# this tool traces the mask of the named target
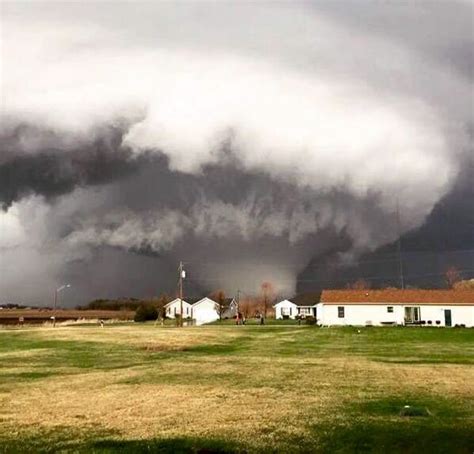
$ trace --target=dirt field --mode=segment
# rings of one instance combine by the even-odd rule
[[[126,326],[7,329],[0,332],[0,451],[7,452],[302,452],[472,452],[474,448],[474,329],[400,328],[318,328],[310,326],[220,326],[177,328],[135,324]]]
[[[60,309],[56,311],[48,309],[2,309],[0,312],[0,325],[19,325],[21,316],[23,319],[23,324],[40,324],[50,322],[53,315],[55,315],[57,322],[84,320],[96,320],[100,319],[107,320],[133,320],[134,315],[134,311],[89,310],[82,310]]]

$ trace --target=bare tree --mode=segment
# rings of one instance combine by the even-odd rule
[[[268,310],[269,306],[273,300],[275,294],[273,284],[270,282],[266,281],[261,284],[262,299],[263,309],[263,316],[265,320],[267,317]]]
[[[355,290],[363,290],[370,289],[370,283],[364,279],[360,278],[362,279],[359,279],[354,282],[347,285],[347,288]]]
[[[166,312],[165,305],[169,303],[171,300],[167,294],[163,292],[160,296],[156,302],[156,306],[158,311],[159,317],[159,318],[164,319],[166,316]]]
[[[454,288],[455,284],[460,281],[461,281],[462,278],[460,273],[458,269],[454,266],[449,266],[446,271],[445,274],[445,280],[447,285],[450,289]]]
[[[454,284],[454,289],[459,290],[474,290],[474,279],[469,279],[471,280],[463,280],[459,281]]]
[[[218,306],[219,316],[220,320],[221,320],[225,311],[226,293],[222,290],[215,290],[210,296],[211,299],[218,303],[219,307]]]
[[[247,319],[251,316],[256,314],[255,313],[257,305],[257,301],[253,298],[249,296],[245,296],[240,298],[239,309],[245,319]]]

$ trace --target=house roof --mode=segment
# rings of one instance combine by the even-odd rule
[[[187,297],[183,298],[183,303],[188,303],[186,304],[192,305],[197,302],[203,299],[198,297],[186,298]],[[177,301],[179,302],[179,298],[176,298],[174,299],[165,305],[165,307],[166,307]]]
[[[205,299],[206,298],[216,303],[217,305],[217,302],[212,298],[208,296],[203,296],[205,297],[188,297],[190,298],[184,297],[183,299],[183,303],[186,303],[190,305],[193,305],[200,301]],[[232,298],[225,298],[225,299],[223,303],[223,307],[225,308],[229,307],[231,303],[234,299]],[[179,302],[179,298],[176,298],[171,301],[164,306],[166,307],[177,301]]]
[[[198,302],[202,300],[204,298],[202,297],[189,297],[191,298],[186,298],[186,301],[191,305],[193,305]]]
[[[296,306],[295,303],[294,303],[289,299],[284,299],[282,300],[281,300],[275,303],[273,306],[274,307],[282,303],[288,302]]]
[[[397,304],[414,304],[445,305],[474,305],[474,290],[450,290],[400,289],[382,289],[378,290],[323,290],[320,301],[325,304],[336,304],[340,303],[349,304],[384,304],[388,303]]]
[[[289,299],[288,300],[292,302],[298,306],[313,306],[317,304],[320,300],[321,292],[315,292],[311,293],[306,293],[298,295],[295,296]]]
[[[229,307],[234,300],[234,298],[232,298],[228,297],[230,298],[225,298],[224,302],[222,304],[223,307],[225,308]]]
[[[225,297],[222,303],[222,306],[225,308],[229,307],[232,302],[234,301],[234,298],[230,297]],[[211,295],[206,297],[212,300],[217,303],[218,303],[217,299],[215,298]]]
[[[218,304],[215,300],[209,297],[206,296],[201,298],[192,305],[194,306],[201,303],[202,302],[206,300],[210,301],[215,304]]]

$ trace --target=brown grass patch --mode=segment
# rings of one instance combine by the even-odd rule
[[[284,436],[304,437],[307,425],[345,421],[344,409],[350,402],[387,396],[423,395],[448,397],[455,402],[472,402],[473,384],[473,368],[469,365],[429,364],[395,364],[378,362],[365,357],[348,354],[331,357],[262,354],[255,345],[239,355],[216,354],[180,355],[199,345],[227,345],[252,335],[249,331],[216,327],[176,329],[145,326],[118,326],[112,329],[66,328],[29,330],[29,334],[41,340],[47,339],[102,343],[135,347],[138,352],[168,352],[172,354],[133,366],[108,370],[89,370],[72,374],[47,377],[31,383],[25,382],[14,383],[8,394],[0,394],[0,431],[8,431],[14,428],[24,431],[34,428],[52,429],[66,427],[77,432],[97,428],[112,431],[127,439],[190,436],[227,438],[252,445],[259,437]],[[10,372],[28,370],[27,359],[37,351],[16,351],[25,358],[25,367],[6,369]],[[274,342],[274,334],[267,332],[255,335],[258,342]],[[291,341],[289,331],[281,334]]]

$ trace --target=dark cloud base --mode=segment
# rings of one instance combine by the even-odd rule
[[[0,162],[0,203],[4,211],[8,209],[12,203],[32,194],[40,195],[49,199],[72,192],[78,186],[100,185],[114,180],[118,180],[136,171],[139,167],[139,160],[134,159],[130,149],[122,145],[124,135],[126,130],[115,127],[109,127],[89,143],[80,143],[65,150],[53,142],[59,140],[52,131],[38,129],[33,126],[23,124],[16,127],[8,133],[0,137],[0,154],[2,158]],[[23,144],[34,139],[38,143],[52,141],[50,145],[41,145],[33,151],[28,153],[22,150]]]
[[[377,206],[377,194],[368,195],[364,200],[357,200],[341,187],[322,193],[287,182],[276,181],[263,172],[253,172],[243,169],[230,149],[225,147],[221,150],[218,163],[204,167],[200,173],[190,175],[170,170],[167,158],[159,152],[142,153],[138,158],[123,143],[127,128],[107,127],[89,143],[66,149],[45,146],[30,153],[15,150],[24,142],[24,131],[31,140],[31,129],[24,127],[13,136],[0,139],[5,152],[0,163],[0,200],[4,209],[8,209],[14,202],[33,194],[41,196],[49,203],[73,193],[76,188],[97,187],[105,201],[98,209],[102,212],[125,209],[138,216],[165,208],[189,214],[198,200],[218,200],[226,204],[237,205],[252,197],[260,203],[255,215],[263,219],[285,206],[289,214],[293,206],[299,204],[306,209],[324,202],[346,211],[355,209],[375,225],[396,227]],[[224,238],[205,241],[189,234],[178,241],[170,251],[158,252],[147,245],[130,249],[98,245],[86,259],[65,262],[57,277],[59,281],[72,282],[76,295],[70,300],[76,304],[98,297],[152,296],[162,292],[175,293],[176,265],[178,260],[201,260],[205,272],[195,273],[186,284],[187,294],[199,294],[215,289],[219,284],[214,274],[224,263],[242,260],[241,269],[243,275],[252,273],[252,255],[256,262],[264,256],[276,266],[284,266],[283,258],[293,253],[296,258],[300,252],[285,239],[261,238],[244,241],[231,235]],[[458,267],[466,278],[474,276],[474,210],[473,167],[469,158],[452,191],[439,202],[422,227],[402,236],[405,284],[415,286],[444,286],[443,274],[449,264]],[[388,244],[371,253],[362,253],[355,266],[346,266],[340,262],[340,254],[351,251],[354,245],[349,231],[330,225],[308,236],[300,247],[306,250],[300,255],[305,258],[309,252],[309,265],[297,277],[297,290],[301,292],[314,291],[329,287],[342,287],[362,277],[376,287],[399,284],[398,262],[396,258],[396,244]],[[65,240],[77,227],[75,219],[96,214],[91,209],[61,221],[59,241]]]
[[[438,203],[421,227],[405,234],[401,237],[402,263],[405,286],[428,288],[446,288],[445,273],[449,267],[456,267],[462,279],[470,279],[474,277],[474,160],[472,155],[467,155],[463,168],[451,192]],[[297,289],[302,292],[314,291],[330,287],[342,287],[364,278],[372,287],[397,286],[401,285],[397,242],[380,247],[372,253],[361,254],[355,265],[345,266],[338,261],[337,254],[348,249],[348,243],[335,244],[333,249],[327,254],[315,257],[304,271],[299,276]]]

